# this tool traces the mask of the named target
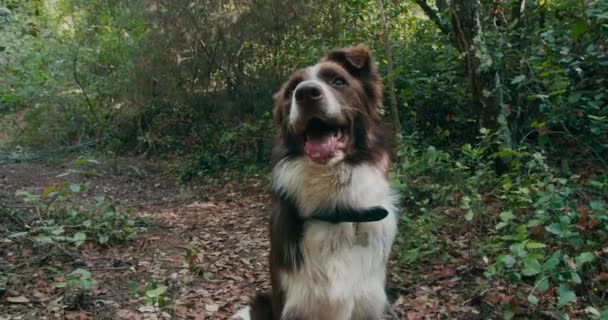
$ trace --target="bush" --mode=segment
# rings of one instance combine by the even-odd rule
[[[26,237],[40,244],[80,246],[85,242],[89,242],[106,246],[127,241],[145,230],[141,222],[136,221],[128,210],[106,203],[104,196],[97,196],[93,199],[82,199],[81,194],[83,187],[79,184],[55,184],[46,188],[39,195],[23,191],[17,193],[27,204],[31,205],[35,214],[30,216],[27,223],[28,229],[10,234],[8,238],[21,238]]]
[[[467,232],[473,232],[479,246],[476,255],[486,262],[485,276],[505,282],[514,291],[514,295],[526,301],[527,314],[539,314],[543,311],[555,309],[564,316],[575,301],[593,317],[602,313],[607,306],[601,296],[606,288],[602,276],[608,263],[608,254],[605,247],[608,236],[608,211],[606,187],[606,176],[593,176],[584,179],[577,175],[563,177],[549,166],[543,153],[523,146],[515,150],[503,149],[496,153],[490,152],[495,136],[484,130],[476,146],[465,145],[454,155],[429,147],[419,152],[413,140],[400,153],[405,161],[395,170],[402,179],[396,183],[405,195],[404,206],[409,212],[401,226],[401,261],[405,263],[419,262],[432,257],[442,256],[436,233],[451,218],[439,215],[443,209],[457,210],[468,225]],[[491,169],[496,157],[509,160],[510,170],[502,175]],[[506,319],[523,310],[519,304],[503,304]]]

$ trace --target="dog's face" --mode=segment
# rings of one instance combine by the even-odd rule
[[[280,128],[286,155],[304,156],[314,163],[321,165],[332,165],[345,160],[354,160],[368,156],[381,137],[376,132],[380,122],[380,111],[382,103],[382,95],[380,77],[367,47],[359,46],[330,52],[315,65],[294,72],[274,96],[274,118]]]

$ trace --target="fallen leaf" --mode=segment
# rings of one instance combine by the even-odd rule
[[[423,319],[421,315],[420,314],[416,312],[411,311],[406,314],[407,320],[421,320]]]
[[[589,214],[589,213],[588,209],[583,206],[583,205],[579,203],[578,205],[578,209],[580,213],[579,220],[576,226],[579,230],[584,230],[587,228],[586,224]]]
[[[139,312],[146,313],[154,313],[156,312],[156,308],[153,306],[142,306],[137,309]]]
[[[22,295],[21,296],[11,297],[7,297],[6,300],[7,302],[14,303],[29,303],[30,301],[28,298]]]
[[[190,315],[191,319],[196,320],[205,320],[205,314],[201,312],[197,313],[195,313]]]
[[[50,298],[48,295],[47,295],[37,290],[34,290],[33,295],[36,299],[35,300],[39,302],[45,302],[51,299]]]
[[[209,312],[217,312],[219,310],[219,306],[216,304],[206,304],[205,306],[205,310]]]

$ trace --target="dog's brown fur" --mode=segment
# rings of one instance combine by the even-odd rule
[[[380,76],[367,47],[360,45],[352,48],[334,50],[322,57],[315,67],[314,79],[330,84],[338,77],[347,83],[343,86],[327,86],[340,107],[339,114],[330,116],[319,106],[299,106],[298,117],[294,122],[289,117],[293,103],[292,95],[298,84],[311,78],[310,68],[295,71],[274,96],[273,118],[280,129],[273,150],[275,182],[273,202],[274,206],[270,228],[271,247],[270,266],[272,289],[271,295],[259,295],[251,306],[249,314],[250,319],[348,319],[375,319],[378,315],[378,302],[386,297],[378,297],[371,300],[363,300],[356,306],[351,306],[346,316],[344,306],[335,306],[329,301],[322,302],[314,297],[310,298],[316,305],[306,306],[311,310],[293,309],[286,310],[288,281],[287,275],[298,274],[307,267],[307,258],[320,253],[310,250],[303,242],[306,238],[305,233],[316,224],[321,228],[332,227],[308,220],[314,210],[323,205],[326,198],[332,194],[349,194],[350,183],[346,179],[362,166],[371,172],[379,172],[377,185],[387,188],[386,175],[390,162],[386,128],[381,124],[382,92]],[[318,119],[333,126],[344,128],[349,140],[343,151],[344,157],[336,164],[319,166],[314,164],[308,165],[305,159],[304,146],[306,138],[303,133],[312,119]],[[388,221],[362,224],[362,232],[378,238],[382,243],[383,250],[390,250],[396,219],[392,212]],[[292,194],[280,182],[281,178],[292,169],[286,163],[296,163],[304,175],[296,179],[306,179],[305,193]],[[333,240],[340,246],[350,242],[357,231],[353,223],[341,223],[334,226],[337,233],[345,232],[344,240]],[[382,259],[386,259],[388,255],[384,254]],[[353,203],[354,208],[360,203]]]

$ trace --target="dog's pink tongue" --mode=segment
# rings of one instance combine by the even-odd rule
[[[336,141],[333,137],[333,132],[328,132],[320,135],[310,136],[312,135],[307,136],[307,141],[305,145],[305,152],[307,156],[316,162],[324,163],[331,158],[336,147]]]

